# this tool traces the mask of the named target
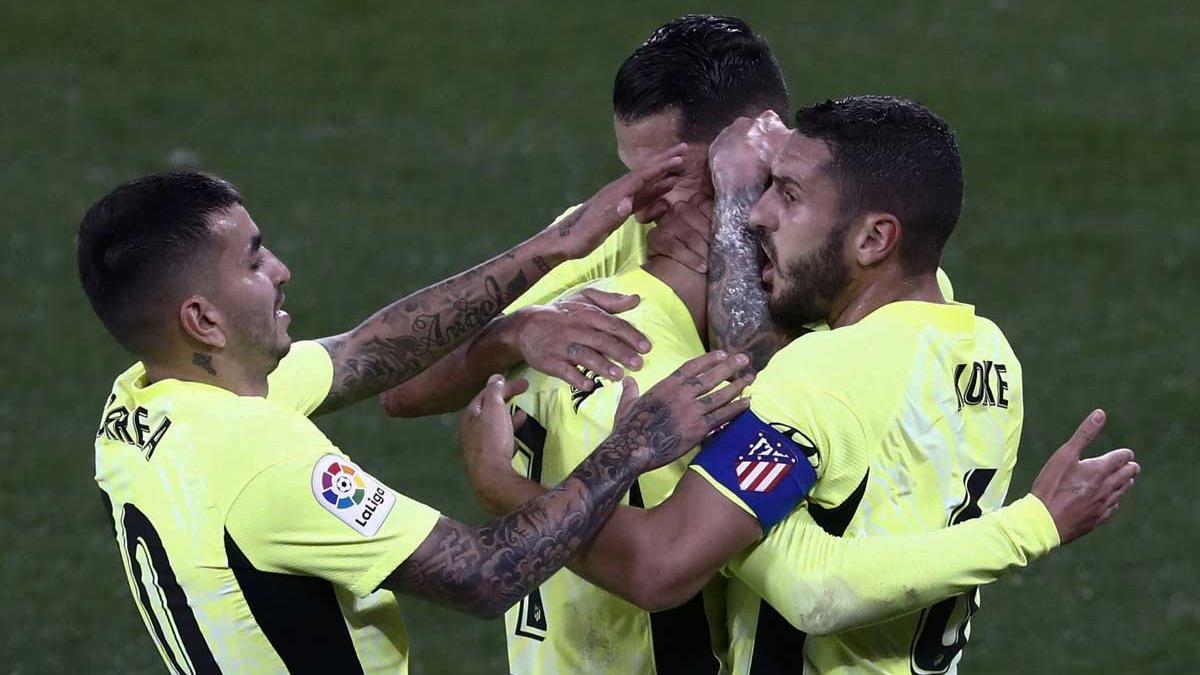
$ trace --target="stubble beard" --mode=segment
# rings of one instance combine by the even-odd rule
[[[829,235],[819,249],[806,256],[779,262],[775,276],[782,284],[777,293],[772,293],[768,300],[768,309],[774,321],[787,332],[795,335],[803,333],[807,325],[821,321],[828,321],[833,302],[849,283],[849,269],[842,258],[844,243],[849,231],[849,219],[839,224]]]

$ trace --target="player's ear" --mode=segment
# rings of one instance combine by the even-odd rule
[[[864,267],[872,266],[888,258],[898,247],[901,234],[901,226],[899,220],[893,215],[889,213],[867,213],[861,226],[857,231],[854,243],[854,252],[858,263]]]
[[[191,295],[181,303],[179,312],[180,324],[183,331],[190,338],[214,348],[221,349],[226,346],[226,338],[223,317],[218,309],[206,298],[200,295]]]

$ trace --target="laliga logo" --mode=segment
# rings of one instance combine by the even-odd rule
[[[361,477],[356,475],[353,467],[336,462],[332,462],[325,470],[321,479],[323,489],[322,496],[329,504],[339,509],[349,508],[362,502],[365,495],[365,484]]]

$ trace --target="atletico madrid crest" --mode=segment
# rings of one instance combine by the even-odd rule
[[[797,458],[793,454],[783,451],[783,443],[778,441],[773,443],[767,439],[760,430],[756,439],[747,451],[737,457],[736,474],[740,490],[750,492],[770,492],[788,475],[797,462]]]

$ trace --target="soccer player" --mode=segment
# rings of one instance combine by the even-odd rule
[[[957,664],[976,604],[973,591],[896,620],[922,606],[971,588],[1085,533],[1109,517],[1138,469],[1127,449],[1080,463],[1079,452],[1097,434],[1103,418],[1091,417],[1042,471],[1031,495],[990,516],[942,530],[998,508],[1004,499],[1020,433],[1020,368],[999,331],[967,305],[946,304],[935,280],[937,261],[961,201],[961,176],[954,142],[941,119],[912,103],[869,97],[800,111],[801,129],[772,168],[772,188],[757,206],[755,223],[770,232],[764,246],[772,263],[760,272],[755,248],[744,246],[740,228],[766,183],[765,165],[753,143],[771,135],[763,127],[734,129],[712,148],[718,202],[710,301],[710,340],[756,346],[761,358],[815,321],[827,321],[836,329],[799,338],[776,355],[751,388],[752,409],[714,437],[669,498],[650,510],[620,509],[575,562],[574,570],[649,609],[686,603],[724,562],[769,531],[762,544],[730,564],[729,619],[732,668],[738,673],[861,670],[886,672],[944,672]],[[508,479],[498,466],[506,459],[492,455],[470,471],[482,501],[505,508],[541,492],[528,481]],[[769,343],[765,296],[744,297],[746,285],[759,289],[758,273],[771,286],[770,311],[789,329]],[[534,407],[556,409],[558,421],[570,416],[571,397],[551,391]],[[809,640],[783,619],[820,634],[888,618],[886,624]],[[643,372],[650,371],[666,341],[643,320],[631,320],[656,342]],[[792,513],[792,495],[817,481],[806,508]],[[524,437],[551,446],[555,429],[549,427]],[[603,389],[582,400],[583,408],[607,395]],[[645,298],[637,311],[652,313]],[[846,194],[865,203],[844,204]]]
[[[388,488],[331,443],[307,417],[347,405],[401,382],[457,346],[555,263],[586,254],[635,209],[644,209],[672,186],[683,148],[676,146],[598,192],[578,213],[486,263],[399,300],[342,335],[291,344],[282,288],[291,272],[268,248],[233,185],[199,172],[162,173],[123,184],[101,199],[82,219],[77,241],[80,278],[93,308],[113,337],[139,360],[114,381],[95,439],[96,473],[134,599],[155,644],[171,672],[405,672],[408,644],[395,593],[415,595],[480,616],[496,616],[559,568],[596,529],[640,473],[674,460],[710,429],[747,406],[731,401],[747,379],[710,394],[706,392],[747,362],[745,355],[706,354],[633,403],[610,438],[552,495],[482,527],[466,526]],[[524,386],[496,376],[468,408],[459,431],[466,453],[512,453],[512,426],[504,400]]]

